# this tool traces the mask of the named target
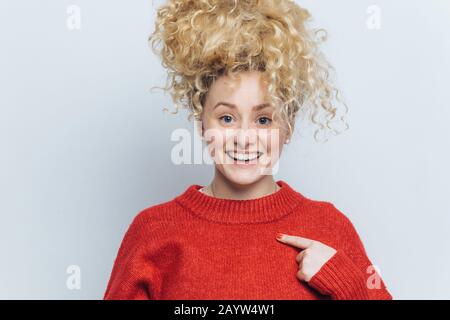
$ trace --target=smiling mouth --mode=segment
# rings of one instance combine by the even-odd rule
[[[226,151],[227,156],[235,161],[235,162],[245,164],[249,163],[258,159],[262,156],[263,152],[240,153],[232,151],[228,151],[227,153]]]

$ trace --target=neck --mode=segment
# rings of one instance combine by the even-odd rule
[[[217,198],[239,200],[254,199],[262,197],[276,192],[279,188],[272,175],[265,175],[260,179],[250,184],[246,184],[244,185],[235,183],[226,178],[220,171],[216,169],[214,178],[207,189],[209,194]]]
[[[200,218],[219,223],[233,224],[270,222],[275,221],[295,211],[301,210],[301,206],[305,204],[305,198],[301,194],[290,187],[286,182],[279,180],[277,183],[279,190],[268,195],[257,198],[240,200],[238,199],[228,199],[211,196],[200,191],[203,186],[195,184],[187,188],[185,192],[176,197],[176,202],[193,214]]]

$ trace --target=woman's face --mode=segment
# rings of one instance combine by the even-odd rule
[[[272,168],[277,162],[281,153],[282,147],[287,137],[279,121],[273,118],[274,107],[265,100],[266,90],[260,82],[260,71],[241,72],[241,82],[235,81],[226,76],[219,77],[212,85],[207,95],[202,116],[203,135],[208,144],[209,153],[214,161],[217,169],[230,181],[242,185],[254,183],[266,175],[272,175]],[[235,84],[234,89],[229,85]]]

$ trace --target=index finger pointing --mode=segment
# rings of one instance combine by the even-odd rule
[[[301,249],[305,249],[309,247],[313,244],[314,240],[303,237],[290,235],[283,234],[279,234],[279,236],[277,236],[277,239],[282,242],[296,247]]]

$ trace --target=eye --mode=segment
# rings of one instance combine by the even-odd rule
[[[231,116],[227,115],[220,117],[219,119],[226,123],[227,124],[231,123],[232,119],[233,120]]]
[[[261,117],[258,119],[258,123],[262,125],[266,125],[270,124],[272,120],[267,117],[263,116],[265,117]]]

